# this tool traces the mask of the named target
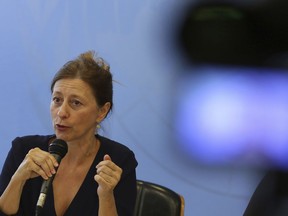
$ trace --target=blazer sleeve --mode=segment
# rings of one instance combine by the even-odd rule
[[[2,195],[4,191],[9,183],[11,178],[17,169],[19,165],[20,165],[24,158],[27,153],[21,144],[21,139],[19,136],[12,141],[12,145],[5,160],[4,165],[3,165],[0,177],[0,194]],[[0,216],[5,215],[4,213],[0,212]],[[21,211],[22,210],[19,210],[19,214]]]
[[[119,165],[122,169],[123,170],[120,182],[119,182],[114,191],[115,199],[116,204],[118,213],[119,216],[133,216],[134,209],[136,201],[137,192],[136,179],[136,168],[138,164],[132,151],[128,151],[126,157],[124,157],[123,161]]]

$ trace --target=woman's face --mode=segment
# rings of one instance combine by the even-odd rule
[[[56,82],[52,94],[52,98],[50,106],[50,110],[52,119],[53,127],[57,138],[62,139],[68,142],[79,141],[87,139],[91,139],[91,136],[94,136],[97,124],[102,121],[106,114],[106,110],[98,107],[95,98],[89,85],[80,79],[61,79]]]

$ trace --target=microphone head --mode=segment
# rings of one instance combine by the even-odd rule
[[[67,143],[63,140],[59,139],[55,139],[49,146],[48,151],[49,149],[49,153],[59,155],[62,159],[65,156],[68,150],[68,148]]]

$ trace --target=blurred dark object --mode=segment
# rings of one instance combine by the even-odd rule
[[[211,3],[200,3],[189,8],[181,21],[178,39],[181,48],[188,60],[194,63],[199,63],[252,66],[287,68],[288,52],[288,14],[286,10],[288,7],[288,1],[271,0],[264,3],[255,4],[252,6],[228,3],[215,2]]]
[[[253,195],[243,215],[244,216],[288,216],[288,172],[280,170],[272,170],[266,174],[258,186]]]

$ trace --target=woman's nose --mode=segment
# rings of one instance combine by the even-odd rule
[[[59,108],[57,114],[60,118],[67,118],[69,116],[68,107],[63,103]]]

